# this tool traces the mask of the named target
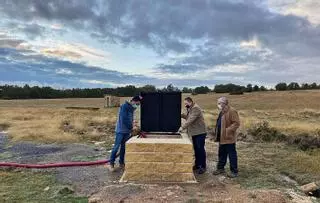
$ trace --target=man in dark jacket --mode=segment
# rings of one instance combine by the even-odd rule
[[[116,136],[115,137],[115,142],[111,153],[109,167],[108,167],[111,172],[115,171],[114,162],[115,164],[116,155],[120,147],[120,156],[119,160],[120,168],[124,168],[125,164],[124,162],[125,152],[125,144],[128,139],[129,139],[131,131],[137,126],[133,126],[134,112],[136,109],[140,104],[142,97],[140,96],[136,96],[132,98],[130,102],[128,101],[121,105],[115,131]]]
[[[182,114],[181,117],[185,119],[186,119],[186,121],[179,130],[180,132],[186,129],[187,130],[187,134],[192,137],[193,147],[194,147],[195,159],[195,164],[193,168],[198,174],[202,174],[205,173],[206,169],[206,154],[205,147],[206,131],[206,127],[202,110],[190,97],[186,97],[184,102],[187,110],[187,114]]]
[[[219,142],[219,150],[218,154],[219,160],[217,166],[217,170],[212,173],[215,175],[217,175],[225,173],[225,166],[227,161],[227,157],[229,157],[230,166],[231,174],[227,174],[230,178],[234,178],[238,176],[238,170],[237,153],[236,149],[237,131],[240,125],[239,117],[237,111],[231,107],[230,108],[228,100],[225,96],[218,99],[217,105],[220,112],[217,120],[215,133],[216,135],[216,142]]]

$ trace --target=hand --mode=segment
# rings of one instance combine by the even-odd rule
[[[133,127],[132,131],[136,131],[140,128],[136,125],[134,126]]]

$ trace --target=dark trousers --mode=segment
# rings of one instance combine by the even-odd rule
[[[230,168],[231,172],[236,173],[238,173],[238,164],[237,157],[236,144],[220,144],[219,147],[219,153],[218,151],[219,161],[217,167],[219,169],[224,170],[227,160],[228,155],[229,156]]]
[[[111,153],[110,160],[110,164],[114,164],[115,163],[116,155],[120,147],[120,155],[119,162],[120,164],[124,164],[125,154],[125,146],[126,142],[130,136],[130,134],[128,133],[116,133],[115,142]]]
[[[205,144],[206,134],[202,134],[198,135],[192,136],[193,145],[195,156],[195,166],[199,168],[206,168],[206,157]]]

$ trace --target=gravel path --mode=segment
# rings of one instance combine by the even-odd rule
[[[72,161],[85,161],[106,159],[110,155],[105,148],[91,145],[79,144],[37,144],[30,142],[26,142],[10,143],[8,137],[4,134],[0,132],[0,162],[7,162],[28,163],[32,164],[39,163],[48,163]],[[76,194],[80,195],[89,196],[92,194],[97,192],[101,187],[113,184],[119,180],[122,174],[121,171],[114,173],[109,173],[105,166],[90,166],[86,167],[71,167],[65,168],[43,169],[25,169],[27,170],[51,172],[56,176],[58,182],[71,185],[75,188]]]

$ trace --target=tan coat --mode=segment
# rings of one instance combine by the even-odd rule
[[[220,144],[232,144],[236,143],[237,137],[237,129],[239,128],[240,124],[239,116],[237,111],[231,107],[227,106],[226,107],[222,113],[223,113],[221,123],[221,127]]]
[[[187,114],[182,114],[181,117],[187,120],[186,121],[182,126],[182,130],[187,129],[187,132],[189,136],[193,136],[203,134],[207,133],[206,132],[206,127],[203,115],[202,110],[197,104],[195,104],[189,109]]]

